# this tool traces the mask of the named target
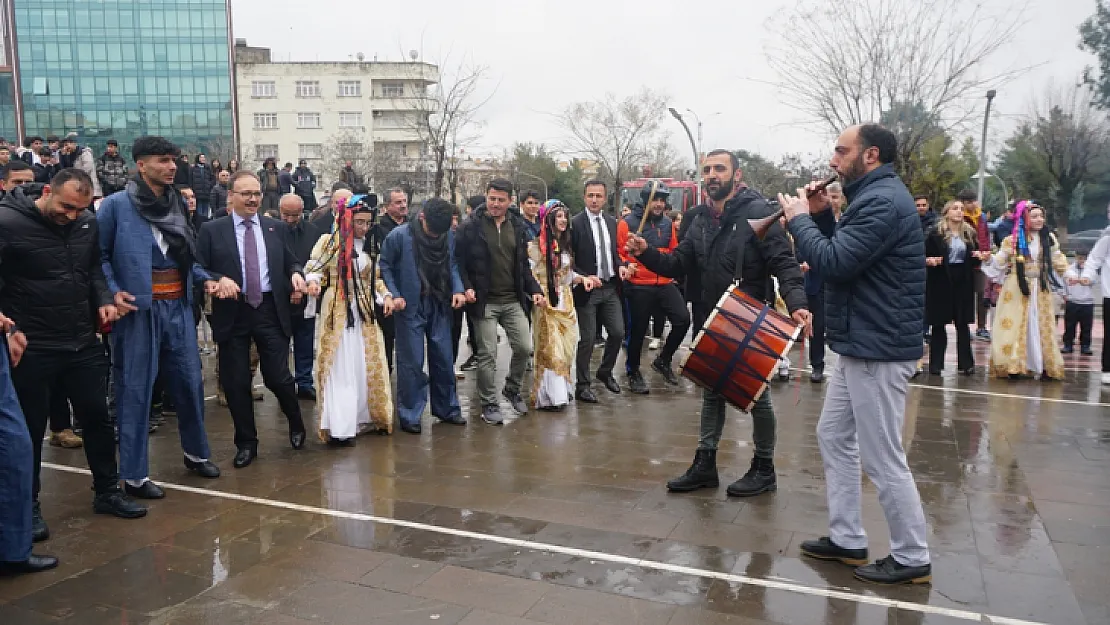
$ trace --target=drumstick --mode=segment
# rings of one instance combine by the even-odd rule
[[[652,188],[648,200],[644,206],[644,212],[639,226],[636,232],[637,235],[641,235],[644,228],[649,211],[649,207],[653,200],[658,186],[658,180],[652,180]]]

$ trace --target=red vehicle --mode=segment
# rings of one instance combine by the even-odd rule
[[[632,207],[641,202],[640,193],[646,183],[656,180],[667,185],[670,189],[669,204],[672,210],[678,210],[684,212],[694,207],[699,203],[697,195],[697,183],[692,181],[676,180],[669,178],[657,178],[646,177],[635,180],[622,183],[619,210],[625,206]]]

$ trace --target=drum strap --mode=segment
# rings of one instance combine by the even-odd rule
[[[746,211],[747,203],[745,203],[743,213],[735,222],[732,227],[735,239],[736,251],[734,274],[734,283],[738,285],[743,283],[743,278],[744,260],[747,242],[751,233],[751,228],[746,218],[747,210]]]
[[[751,324],[751,329],[741,341],[737,345],[726,365],[722,370],[728,372],[734,371],[741,362],[741,358],[751,343],[752,338],[756,336],[756,329],[761,327],[763,322],[767,315],[768,306],[764,306]],[[722,376],[714,386],[713,392],[719,394],[729,380],[728,375]],[[752,368],[745,363],[744,370],[744,374],[757,378],[761,377]],[[765,351],[765,346],[761,345],[764,349],[760,349],[761,352]],[[757,398],[751,397],[753,401]]]

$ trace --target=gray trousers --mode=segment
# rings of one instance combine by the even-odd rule
[[[624,340],[624,322],[621,304],[615,279],[599,288],[590,292],[586,303],[576,308],[579,324],[580,339],[576,355],[577,389],[591,388],[590,368],[598,322],[606,329],[606,341],[603,356],[597,372],[599,377],[606,377],[611,375]]]
[[[496,390],[497,350],[497,327],[499,323],[504,329],[512,351],[509,374],[505,381],[505,391],[510,394],[516,394],[520,392],[528,361],[532,351],[532,340],[528,321],[520,304],[515,302],[504,304],[487,303],[482,317],[473,321],[477,335],[478,393],[483,406],[500,404]]]
[[[751,411],[753,423],[753,437],[754,455],[759,458],[773,459],[776,439],[776,419],[770,397],[770,389],[767,389],[754,404]],[[703,400],[701,414],[698,450],[717,450],[725,423],[727,403],[723,397],[708,390],[703,390]]]
[[[848,549],[867,548],[868,542],[861,518],[861,465],[877,488],[880,502],[890,529],[892,557],[905,566],[920,566],[930,562],[926,538],[926,523],[920,497],[907,463],[902,440],[908,382],[916,369],[916,361],[882,362],[838,356],[827,390],[824,405],[817,427],[817,435],[825,469],[831,540],[839,546]]]

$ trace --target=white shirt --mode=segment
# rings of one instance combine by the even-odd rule
[[[253,234],[255,239],[259,265],[261,293],[271,292],[267,253],[259,217],[256,215],[251,218]],[[240,259],[243,278],[243,284],[239,285],[245,294],[246,284],[245,239],[246,230],[245,219],[237,213],[232,212],[238,251]]]
[[[595,255],[597,262],[597,274],[603,281],[612,278],[615,272],[610,251],[609,235],[607,226],[603,214],[600,210],[597,214],[590,212],[588,216],[595,241]],[[611,274],[607,276],[602,275],[607,268]]]
[[[1086,260],[1082,276],[1090,280],[1092,286],[1098,285],[1100,281],[1098,273],[1101,273],[1101,295],[1105,298],[1110,298],[1110,227],[1108,227],[1096,243]],[[1095,290],[1093,294],[1096,298],[1099,292]]]

